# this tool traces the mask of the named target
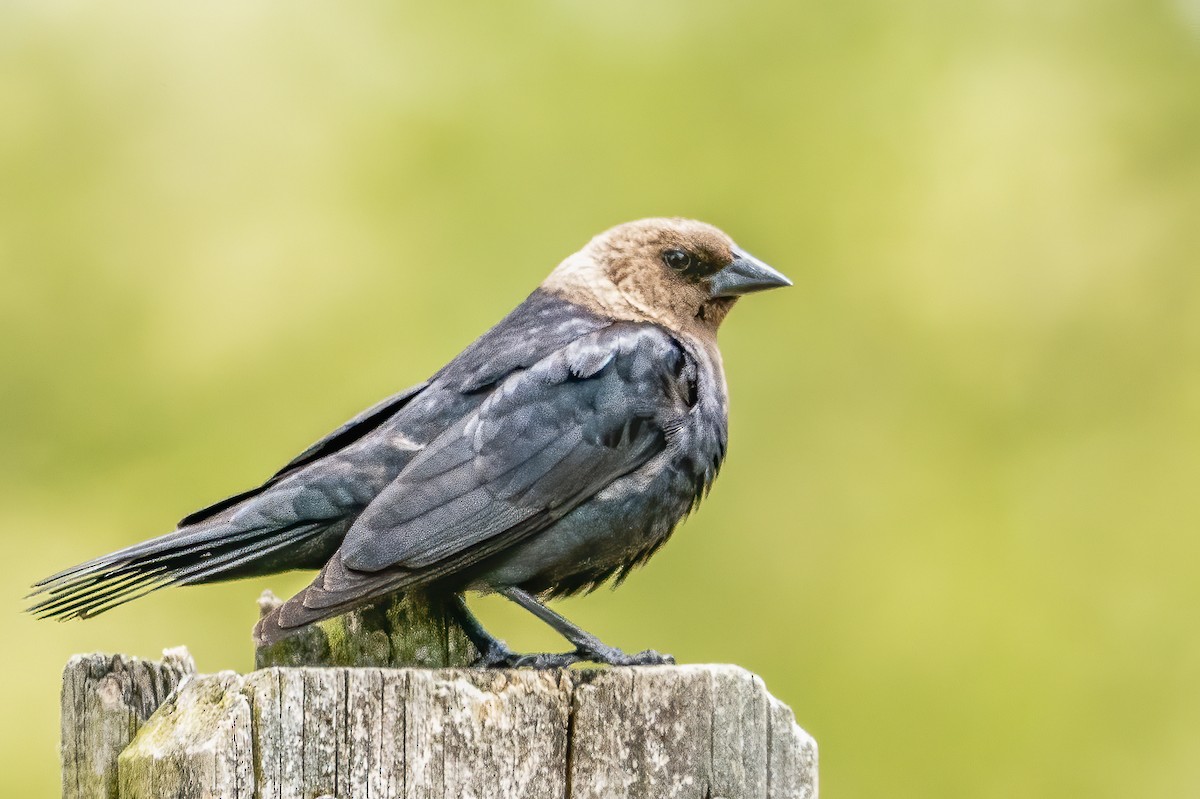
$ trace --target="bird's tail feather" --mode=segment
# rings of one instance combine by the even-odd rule
[[[284,548],[302,543],[325,531],[328,523],[307,521],[283,527],[255,528],[231,530],[228,522],[177,531],[73,567],[39,581],[30,597],[45,595],[27,610],[40,618],[85,618],[94,616],[168,585],[204,583],[244,576],[248,566]]]

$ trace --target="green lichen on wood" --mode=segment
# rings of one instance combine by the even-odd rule
[[[424,594],[416,593],[393,598],[302,629],[276,643],[258,647],[256,651],[256,668],[276,666],[424,667],[435,668],[468,666],[476,659],[477,653],[455,621],[447,602]],[[279,601],[267,592],[260,600],[260,610],[265,614]]]

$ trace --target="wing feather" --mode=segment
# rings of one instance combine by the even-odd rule
[[[685,350],[660,327],[624,322],[586,333],[525,368],[518,369],[487,387],[488,397],[472,413],[431,441],[357,517],[339,550],[309,587],[261,620],[255,631],[261,641],[275,641],[289,630],[367,604],[387,594],[415,589],[463,572],[552,527],[557,520],[620,477],[639,468],[668,446],[668,438],[691,408],[689,384],[696,370]]]
[[[349,531],[340,553],[345,567],[364,573],[396,568],[418,571],[450,558],[463,568],[480,559],[469,554],[482,544],[497,539],[500,550],[528,535],[526,521],[544,514],[557,519],[625,473],[632,472],[666,447],[667,432],[687,409],[677,390],[665,390],[664,378],[678,375],[678,360],[686,357],[680,345],[658,327],[622,322],[583,337],[501,383],[475,413],[436,439],[363,511]]]

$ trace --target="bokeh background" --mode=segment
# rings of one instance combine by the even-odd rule
[[[603,227],[663,213],[706,218],[794,279],[797,287],[743,301],[721,332],[732,394],[731,453],[713,496],[659,555],[620,590],[562,603],[560,609],[619,646],[668,650],[684,661],[733,661],[759,673],[820,742],[826,797],[1200,796],[1200,491],[1200,2],[1194,0],[770,3],[533,1],[492,4],[6,0],[0,7],[0,510],[4,576],[0,794],[47,797],[57,792],[58,672],[70,653],[102,649],[155,657],[162,647],[187,643],[204,670],[250,669],[254,601],[261,589],[298,590],[306,575],[163,592],[88,623],[39,623],[20,613],[27,584],[53,570],[167,530],[182,513],[260,480],[305,445],[377,398],[424,378],[520,300],[558,261]],[[559,646],[537,623],[498,600],[481,600],[483,618],[521,647]]]

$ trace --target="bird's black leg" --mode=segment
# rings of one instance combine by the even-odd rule
[[[574,654],[576,659],[617,666],[674,664],[674,659],[669,655],[663,655],[651,649],[632,655],[605,644],[596,637],[578,627],[562,616],[544,605],[532,595],[516,587],[500,588],[500,593],[532,613],[551,627],[576,647]]]
[[[520,654],[514,652],[502,641],[490,635],[470,610],[462,594],[455,594],[451,605],[457,622],[480,655],[473,665],[480,668],[505,668],[530,667],[538,669],[557,668],[564,668],[580,660],[579,656],[574,653],[554,653]]]
[[[508,665],[508,660],[516,656],[505,643],[488,633],[468,607],[462,594],[455,594],[451,606],[456,620],[463,631],[479,653],[479,657],[473,665],[481,667]]]

